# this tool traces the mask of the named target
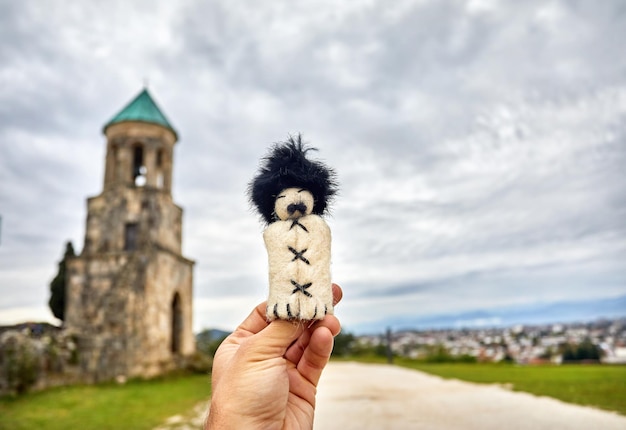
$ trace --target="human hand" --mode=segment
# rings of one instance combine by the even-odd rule
[[[327,315],[324,319],[313,323],[278,320],[268,323],[265,316],[265,303],[261,303],[248,317],[219,347],[214,357],[212,377],[212,396],[210,413],[205,428],[209,430],[236,429],[311,429],[313,424],[316,389],[322,371],[328,362],[333,344],[333,339],[340,331],[340,323],[334,315]],[[341,300],[343,290],[333,283],[333,300],[335,304]]]

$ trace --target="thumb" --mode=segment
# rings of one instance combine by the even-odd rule
[[[264,360],[273,358],[282,357],[286,352],[288,348],[305,330],[305,325],[300,322],[296,322],[281,320],[275,320],[262,330],[251,338],[248,345],[258,360]]]

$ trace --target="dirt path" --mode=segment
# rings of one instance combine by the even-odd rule
[[[465,430],[514,429],[540,430],[545,429],[626,429],[626,417],[596,409],[568,404],[546,397],[538,397],[524,393],[512,392],[494,385],[483,385],[444,379],[416,371],[392,366],[333,362],[326,369],[319,384],[315,430],[386,429],[392,430],[415,429],[461,429]]]
[[[453,429],[466,430],[540,430],[544,429],[575,430],[601,429],[606,430],[626,430],[626,417],[617,414],[569,404],[549,398],[510,391],[495,385],[484,385],[444,379],[416,371],[393,366],[353,363],[331,362],[325,370],[318,388],[315,430],[414,430],[426,429],[447,430]],[[170,418],[154,430],[190,430],[202,428],[206,411],[207,402],[201,402],[194,409]]]

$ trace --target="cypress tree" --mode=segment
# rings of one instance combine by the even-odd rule
[[[58,264],[58,272],[54,279],[51,281],[50,286],[51,295],[48,304],[54,316],[62,321],[64,321],[66,287],[66,265],[68,258],[76,256],[71,241],[66,242],[65,252],[63,258]]]

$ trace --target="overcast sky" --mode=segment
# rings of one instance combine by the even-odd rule
[[[67,239],[83,249],[86,198],[102,191],[105,143],[101,127],[143,88],[144,83],[180,135],[175,154],[173,197],[184,209],[183,255],[195,260],[194,327],[233,328],[267,293],[267,266],[260,220],[247,203],[245,189],[270,145],[298,132],[319,151],[315,155],[337,170],[342,190],[328,219],[333,233],[333,277],[346,293],[337,313],[347,329],[400,316],[446,314],[471,310],[617,297],[626,294],[626,7],[624,1],[329,1],[36,1],[0,1],[0,323],[53,319],[47,307],[49,288]]]

